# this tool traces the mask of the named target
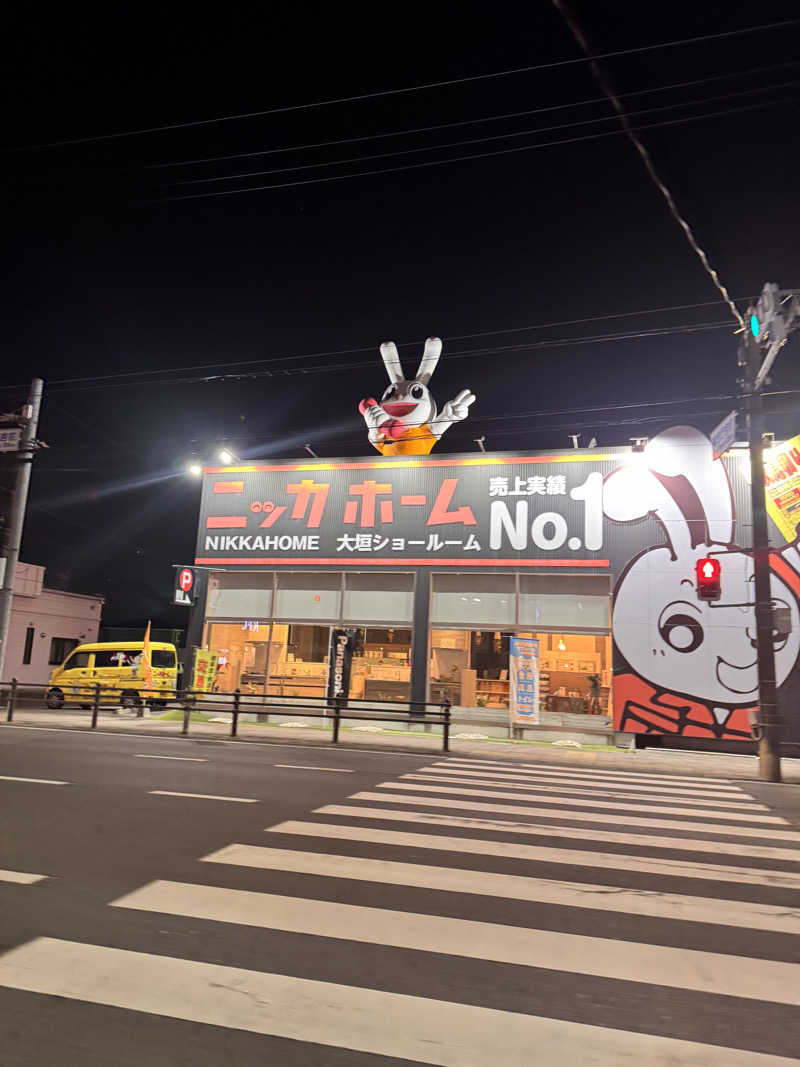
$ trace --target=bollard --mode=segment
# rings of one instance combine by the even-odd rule
[[[333,704],[333,724],[332,743],[337,743],[339,739],[340,717],[340,703],[338,699],[334,699]]]
[[[91,724],[92,729],[96,728],[100,701],[100,684],[96,682],[92,707]]]
[[[241,691],[237,688],[234,693],[234,697],[232,717],[231,733],[231,737],[237,737],[238,722],[238,718],[240,707],[240,699]]]
[[[445,698],[441,706],[441,710],[443,718],[443,752],[449,752],[449,736],[450,726],[451,706],[449,701]]]
[[[13,714],[15,706],[17,687],[18,683],[16,678],[12,678],[9,695],[7,714],[6,722],[11,722],[13,718]]]
[[[188,735],[191,710],[191,698],[188,692],[184,694],[183,701],[183,717],[181,733],[183,735]]]

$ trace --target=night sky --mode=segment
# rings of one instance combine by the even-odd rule
[[[22,559],[47,566],[47,584],[106,595],[105,622],[184,624],[182,609],[170,609],[171,565],[192,559],[199,486],[182,472],[190,457],[213,460],[223,438],[244,458],[298,457],[307,441],[325,458],[370,452],[356,403],[387,385],[377,344],[394,338],[413,371],[426,335],[441,335],[445,351],[431,386],[440,405],[467,385],[478,395],[469,421],[449,431],[438,451],[470,451],[482,433],[489,451],[567,447],[571,429],[608,446],[683,420],[710,430],[733,404],[723,399],[661,409],[620,405],[734,393],[736,385],[734,322],[619,128],[585,62],[423,90],[164,131],[18,151],[28,146],[176,125],[575,59],[582,53],[552,4],[309,5],[296,2],[227,5],[206,22],[197,5],[107,9],[107,15],[12,2],[3,22],[4,79],[10,86],[3,171],[7,200],[3,411],[18,407],[34,374],[47,380],[40,435],[51,446],[36,461]],[[604,65],[637,126],[670,122],[641,136],[741,310],[766,280],[798,288],[800,22],[785,28],[611,58]],[[575,3],[596,53],[608,53],[793,18],[798,7],[787,3],[584,3]],[[772,389],[800,388],[797,338],[778,359]],[[388,169],[566,139],[571,142],[416,169]],[[792,395],[769,425],[781,437],[800,430]],[[190,199],[176,197],[298,182],[285,188]],[[436,126],[447,128],[387,137],[372,136]],[[597,342],[600,335],[650,334]]]

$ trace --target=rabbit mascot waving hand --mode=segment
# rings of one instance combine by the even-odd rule
[[[452,400],[447,402],[439,413],[428,386],[441,354],[442,344],[440,338],[428,338],[416,376],[410,380],[405,379],[395,342],[385,342],[379,347],[390,382],[379,404],[374,398],[364,398],[358,406],[366,422],[369,441],[384,456],[428,454],[447,429],[454,423],[465,419],[475,398],[471,391],[463,390]]]

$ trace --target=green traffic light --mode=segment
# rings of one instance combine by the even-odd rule
[[[760,325],[758,317],[756,314],[752,314],[750,318],[750,324],[751,332],[754,338],[758,339],[760,331]]]

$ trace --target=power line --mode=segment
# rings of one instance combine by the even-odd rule
[[[268,116],[386,97],[521,74],[572,66],[589,61],[583,57],[549,62],[483,74],[467,76],[393,89],[382,90],[250,112],[164,125],[36,144],[11,147],[5,151],[20,152],[126,138],[130,137]],[[795,25],[800,19],[791,19],[733,30],[608,52],[596,58],[613,58],[729,38]]]
[[[262,371],[242,371],[235,373],[205,375],[192,378],[183,377],[168,379],[143,380],[103,384],[69,384],[72,380],[63,380],[61,388],[54,382],[49,385],[50,392],[60,393],[77,391],[88,392],[121,388],[200,384],[224,381],[249,380],[265,377],[282,377],[337,372],[376,365],[373,359],[326,365],[316,365],[308,367],[278,368]],[[642,331],[620,332],[584,337],[561,338],[520,344],[473,349],[448,353],[448,361],[488,355],[540,350],[569,346],[631,340],[730,328],[729,322],[720,322],[693,324]]]
[[[377,344],[367,346],[286,356],[267,357],[255,360],[214,362],[160,369],[123,372],[107,375],[99,375],[48,380],[49,386],[178,373],[221,367],[250,366],[279,362],[290,362],[376,351]],[[607,314],[514,327],[460,334],[448,334],[448,341],[470,340],[513,333],[574,326],[625,318],[629,318],[716,306],[718,301],[706,301],[698,303],[664,306],[634,311]],[[409,341],[398,342],[399,347],[420,346],[423,342],[417,338]],[[753,297],[745,296],[736,299],[749,303]],[[722,327],[728,323],[709,324]],[[10,386],[1,388],[19,388]]]
[[[617,122],[617,116],[609,115],[554,125],[521,130],[452,142],[409,148],[346,159],[322,161],[308,164],[298,164],[287,167],[216,176],[186,179],[168,184],[176,186],[194,185],[237,180],[243,178],[256,177],[367,162],[379,159],[392,158],[423,152],[428,152],[544,133],[600,123]],[[629,113],[631,118],[637,118],[649,114],[708,104],[713,102],[772,91],[776,89],[797,87],[800,83],[796,80],[768,86],[762,86],[720,95],[648,108]]]
[[[480,153],[475,153],[438,160],[425,161],[374,170],[360,171],[349,174],[320,177],[232,189],[157,198],[147,202],[159,203],[221,197],[261,191],[270,191],[401,172],[517,153],[562,145],[566,145],[624,135],[627,130],[619,130],[561,139]],[[778,104],[796,102],[792,99],[758,103],[730,109],[656,123],[650,123],[643,127],[635,128],[647,130],[682,125],[706,119],[740,113]]]
[[[637,135],[637,130],[632,126],[619,98],[598,62],[604,56],[594,56],[585,34],[564,0],[553,0],[554,5],[564,19],[589,63],[590,69],[599,86],[608,98],[620,121],[623,130],[634,145],[650,177],[662,195],[673,217],[683,231],[688,242],[742,330],[746,329],[745,322],[716,271],[712,266],[705,251],[699,244],[689,224],[681,214],[671,192],[657,171],[648,150]]]
[[[508,113],[402,130],[386,131],[381,133],[308,144],[285,146],[242,153],[233,153],[219,156],[150,164],[144,169],[161,169],[204,164],[324,148],[401,136],[407,136],[439,131],[445,129],[500,121],[586,106],[606,102],[606,97],[602,96],[585,100]],[[800,61],[794,60],[710,77],[665,85],[619,94],[623,98],[641,96],[693,87],[723,80],[728,80],[797,66]]]

